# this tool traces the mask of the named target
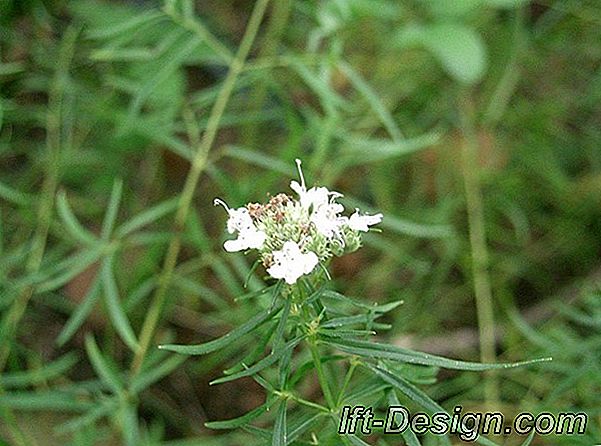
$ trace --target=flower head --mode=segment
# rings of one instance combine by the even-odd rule
[[[303,253],[297,243],[293,241],[286,241],[281,250],[274,251],[272,260],[273,264],[266,271],[273,277],[279,279],[284,279],[289,284],[294,284],[300,276],[311,273],[319,261],[316,254],[311,251]]]
[[[227,232],[231,234],[237,233],[237,238],[224,243],[224,249],[230,252],[254,249],[258,250],[266,270],[273,278],[285,280],[289,284],[294,284],[302,276],[312,273],[319,262],[326,262],[334,255],[339,256],[357,249],[361,246],[361,232],[369,231],[369,227],[382,221],[382,214],[368,215],[361,215],[358,210],[349,217],[344,215],[345,207],[336,201],[343,195],[322,186],[307,189],[301,166],[300,160],[296,160],[300,182],[292,181],[289,186],[298,195],[298,199],[282,193],[274,196],[266,203],[252,203],[237,209],[231,209],[220,199],[215,200],[215,205],[221,205],[228,211]]]

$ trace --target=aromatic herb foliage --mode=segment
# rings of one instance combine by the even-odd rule
[[[188,1],[0,0],[0,419],[0,441],[18,445],[167,444],[237,445],[282,441],[336,443],[335,410],[343,401],[380,407],[394,400],[431,409],[469,403],[476,411],[496,402],[505,412],[587,410],[592,419],[586,439],[562,438],[565,444],[598,442],[599,336],[595,286],[601,238],[599,49],[601,12],[596,1],[469,0],[448,2],[413,0],[198,2]],[[265,192],[283,190],[294,173],[294,158],[303,158],[306,178],[344,192],[341,204],[373,214],[383,212],[382,231],[362,234],[364,249],[331,261],[329,282],[321,268],[290,285],[269,280],[263,267],[253,268],[255,256],[224,252],[223,211],[212,206],[215,195],[232,204],[267,201]],[[449,369],[482,368],[477,362],[510,362],[549,356],[555,361],[492,373]],[[573,281],[589,290],[558,311],[548,299]],[[391,346],[425,339],[425,350],[474,361],[471,366]],[[210,339],[192,360],[156,346],[191,344]],[[238,429],[207,430],[203,421],[230,419],[248,412]],[[406,438],[408,444],[448,444],[448,438]],[[232,427],[232,422],[211,421],[211,428]],[[218,386],[204,385],[213,379],[231,381]],[[348,438],[352,445],[373,439]]]

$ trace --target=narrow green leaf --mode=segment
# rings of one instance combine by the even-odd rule
[[[84,414],[74,418],[56,427],[55,429],[57,433],[69,433],[83,428],[93,423],[103,417],[113,413],[118,408],[118,402],[113,399],[110,399],[97,405]]]
[[[101,277],[105,300],[111,321],[116,331],[127,346],[134,351],[139,347],[133,330],[119,299],[117,285],[112,270],[112,256],[104,261],[101,273]]]
[[[130,32],[143,25],[153,23],[165,19],[164,14],[159,11],[154,10],[150,10],[142,13],[134,14],[130,17],[116,23],[112,23],[107,26],[98,26],[98,27],[90,29],[85,33],[88,38],[97,40],[106,39],[125,33]]]
[[[522,446],[530,446],[531,443],[537,431],[533,430],[521,445]]]
[[[384,104],[382,100],[374,90],[352,66],[341,60],[337,65],[354,86],[365,98],[371,107],[378,116],[380,120],[390,135],[394,140],[402,140],[402,135],[392,116]]]
[[[121,179],[116,179],[114,182],[109,201],[103,222],[101,232],[101,238],[104,240],[108,240],[112,232],[117,216],[119,205],[121,199],[123,183]]]
[[[418,352],[393,345],[355,339],[336,339],[328,338],[322,333],[322,342],[348,353],[364,357],[397,361],[414,364],[439,367],[450,369],[476,371],[480,371],[494,369],[504,369],[524,366],[550,360],[550,358],[543,358],[532,360],[513,363],[502,363],[488,364],[468,362],[450,359],[425,353]]]
[[[136,376],[131,384],[130,389],[134,394],[140,392],[173,371],[187,359],[185,356],[177,355],[173,355],[159,365],[143,371],[142,373]]]
[[[274,446],[285,446],[287,443],[286,412],[287,400],[285,399],[281,401],[278,410],[273,431],[271,445]]]
[[[69,370],[78,362],[79,358],[73,353],[68,353],[55,361],[38,369],[9,373],[5,373],[0,376],[0,385],[5,389],[18,388],[25,387],[42,383],[60,376]]]
[[[33,201],[33,197],[28,194],[14,189],[0,182],[0,198],[13,203],[13,204],[21,206],[26,206],[30,205]]]
[[[58,346],[62,346],[70,339],[83,323],[92,310],[100,295],[101,283],[100,276],[97,275],[86,294],[84,298],[71,315],[63,327],[56,341]]]
[[[406,446],[421,446],[420,442],[415,434],[412,429],[406,429],[400,433],[406,443]],[[397,397],[395,392],[392,388],[388,393],[388,400],[390,406],[400,406],[401,404]]]
[[[321,328],[338,328],[350,325],[360,324],[364,324],[372,322],[376,318],[381,316],[381,314],[375,315],[365,314],[361,314],[363,315],[346,316],[334,318],[328,320],[321,324]]]
[[[88,231],[82,226],[73,213],[69,205],[64,191],[60,191],[57,197],[57,210],[60,217],[65,225],[65,227],[71,236],[85,245],[88,245],[97,243],[97,239]]]
[[[11,392],[0,395],[0,407],[26,411],[46,410],[63,412],[72,411],[76,412],[88,410],[94,406],[93,402],[84,401],[80,398],[70,393],[58,391],[45,391],[41,392]]]
[[[272,365],[278,361],[281,357],[296,346],[306,335],[302,335],[290,341],[277,351],[273,351],[267,356],[253,365],[242,371],[216,379],[210,382],[211,385],[223,383],[235,380],[255,374]]]
[[[43,281],[36,287],[38,292],[52,291],[61,287],[73,279],[101,258],[105,251],[105,247],[99,244],[87,247],[77,254],[68,257],[50,269],[60,271],[60,273],[52,278]]]
[[[412,401],[425,409],[431,413],[442,412],[446,413],[446,411],[421,390],[401,377],[393,374],[387,370],[377,366],[365,362],[363,365],[384,381],[400,391]]]
[[[296,423],[290,423],[288,431],[287,440],[286,444],[292,444],[305,432],[310,428],[315,426],[315,422],[320,418],[326,415],[324,412],[320,412],[309,416],[304,419],[302,419]]]
[[[205,424],[206,427],[212,429],[233,429],[238,428],[245,425],[249,423],[263,414],[266,413],[276,400],[277,399],[271,399],[266,402],[262,405],[239,417],[232,419],[228,420],[207,422]]]
[[[347,434],[346,437],[353,446],[370,446],[370,445],[355,435],[353,434]]]
[[[281,308],[281,304],[271,310],[266,310],[256,315],[245,323],[237,327],[221,337],[203,344],[195,345],[180,345],[174,344],[160,345],[159,348],[179,353],[190,355],[202,355],[223,348],[250,332],[275,316]]]
[[[149,224],[174,211],[177,207],[178,199],[174,198],[165,201],[146,210],[137,215],[116,229],[116,235],[119,237],[123,237]]]
[[[414,153],[424,149],[430,148],[439,142],[441,135],[437,132],[432,132],[409,139],[394,141],[386,139],[372,138],[345,137],[345,142],[341,156],[340,162],[347,167],[357,164],[362,164],[387,160]]]
[[[120,378],[116,372],[112,370],[109,364],[102,355],[96,343],[92,334],[87,334],[85,340],[85,348],[91,363],[101,381],[116,394],[120,394],[123,390],[123,385]]]
[[[270,156],[260,151],[242,147],[234,146],[227,146],[223,152],[225,156],[240,160],[256,166],[261,167],[267,170],[279,173],[288,177],[294,174],[294,170],[289,166],[291,165],[275,157]]]
[[[365,363],[363,365],[383,380],[397,389],[413,402],[422,407],[431,414],[436,413],[445,413],[449,415],[439,404],[434,401],[424,392],[403,378],[392,373],[384,368]],[[486,446],[499,446],[493,442],[484,437],[478,436],[475,441]]]
[[[329,290],[324,290],[322,294],[323,297],[342,302],[347,303],[359,308],[366,309],[378,313],[386,313],[396,308],[404,303],[402,300],[390,302],[391,303],[382,304],[365,302],[360,300],[349,297],[335,291]]]

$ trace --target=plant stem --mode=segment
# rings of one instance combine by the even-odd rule
[[[330,388],[329,383],[323,369],[323,366],[320,359],[320,355],[314,338],[310,338],[307,343],[309,347],[316,370],[318,378],[320,385],[330,411],[336,407],[332,392]]]
[[[159,279],[159,284],[152,301],[150,309],[146,316],[140,333],[139,348],[135,354],[131,369],[133,376],[139,372],[161,316],[166,299],[168,289],[177,260],[181,245],[181,233],[183,232],[190,207],[200,176],[206,165],[208,154],[212,146],[219,128],[219,124],[240,73],[243,69],[246,58],[255,39],[269,0],[257,0],[241,43],[235,56],[231,63],[226,77],[211,111],[205,132],[198,147],[181,194],[174,222],[175,235],[171,240]]]
[[[290,13],[292,0],[280,0],[273,3],[270,20],[264,35],[262,39],[263,43],[259,52],[258,57],[262,60],[265,58],[272,57],[276,55],[281,38],[287,24]],[[267,86],[266,81],[267,77],[262,77],[259,81],[258,85],[253,89],[249,103],[254,105],[254,110],[260,114],[267,95]],[[254,147],[258,137],[259,129],[258,125],[248,124],[245,129],[247,147]]]
[[[345,379],[338,395],[338,397],[336,403],[336,407],[338,408],[342,402],[344,395],[348,386],[349,385],[355,370],[358,364],[354,361],[352,361],[348,370],[345,376]]]
[[[474,127],[473,106],[468,95],[460,105],[461,124],[464,137],[464,141],[462,149],[462,166],[467,209],[472,262],[472,272],[479,330],[481,362],[492,363],[496,362],[495,343],[495,329],[493,299],[488,268],[489,258],[486,240],[481,189],[478,160],[478,143]],[[487,405],[491,406],[499,400],[497,377],[495,370],[487,371],[484,386],[485,398]]]
[[[32,239],[32,249],[25,266],[27,273],[33,275],[39,271],[45,251],[48,234],[51,222],[55,196],[59,181],[60,171],[61,127],[62,115],[62,100],[67,80],[69,67],[73,56],[78,30],[70,26],[65,32],[60,47],[56,70],[49,95],[48,104],[46,129],[47,169],[43,182],[37,210],[38,220]],[[35,285],[29,285],[23,289],[21,293],[13,303],[3,319],[0,331],[0,371],[4,369],[12,345],[11,338],[15,334],[19,323],[35,290]]]

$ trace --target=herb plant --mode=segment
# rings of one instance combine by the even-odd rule
[[[370,340],[377,330],[390,327],[379,320],[402,302],[379,305],[350,298],[328,288],[328,262],[333,255],[340,256],[358,249],[361,245],[361,235],[382,220],[382,214],[361,215],[358,209],[349,217],[343,215],[344,206],[335,201],[343,195],[320,186],[307,189],[299,160],[296,160],[301,182],[292,181],[290,187],[297,193],[298,199],[283,193],[275,195],[266,204],[252,203],[233,210],[220,199],[215,199],[215,205],[222,205],[228,212],[227,232],[238,237],[224,242],[224,249],[229,252],[258,250],[261,264],[276,283],[242,298],[255,299],[261,311],[224,336],[200,345],[161,345],[162,349],[189,355],[202,355],[223,349],[250,337],[255,340],[248,353],[211,384],[219,384],[250,377],[265,389],[265,403],[240,417],[224,421],[210,421],[205,426],[217,429],[246,428],[274,446],[283,446],[313,439],[314,444],[368,444],[354,433],[337,432],[341,409],[349,403],[380,406],[386,401],[414,405],[433,414],[445,411],[416,385],[427,377],[432,378],[435,368],[478,371],[519,366],[527,363],[501,364],[483,364],[458,361]],[[275,416],[269,429],[256,427],[251,423],[273,409]],[[317,376],[321,395],[308,396],[301,390]],[[402,435],[409,445],[420,444],[414,433],[407,429]],[[479,439],[482,444],[494,444],[485,439]]]

